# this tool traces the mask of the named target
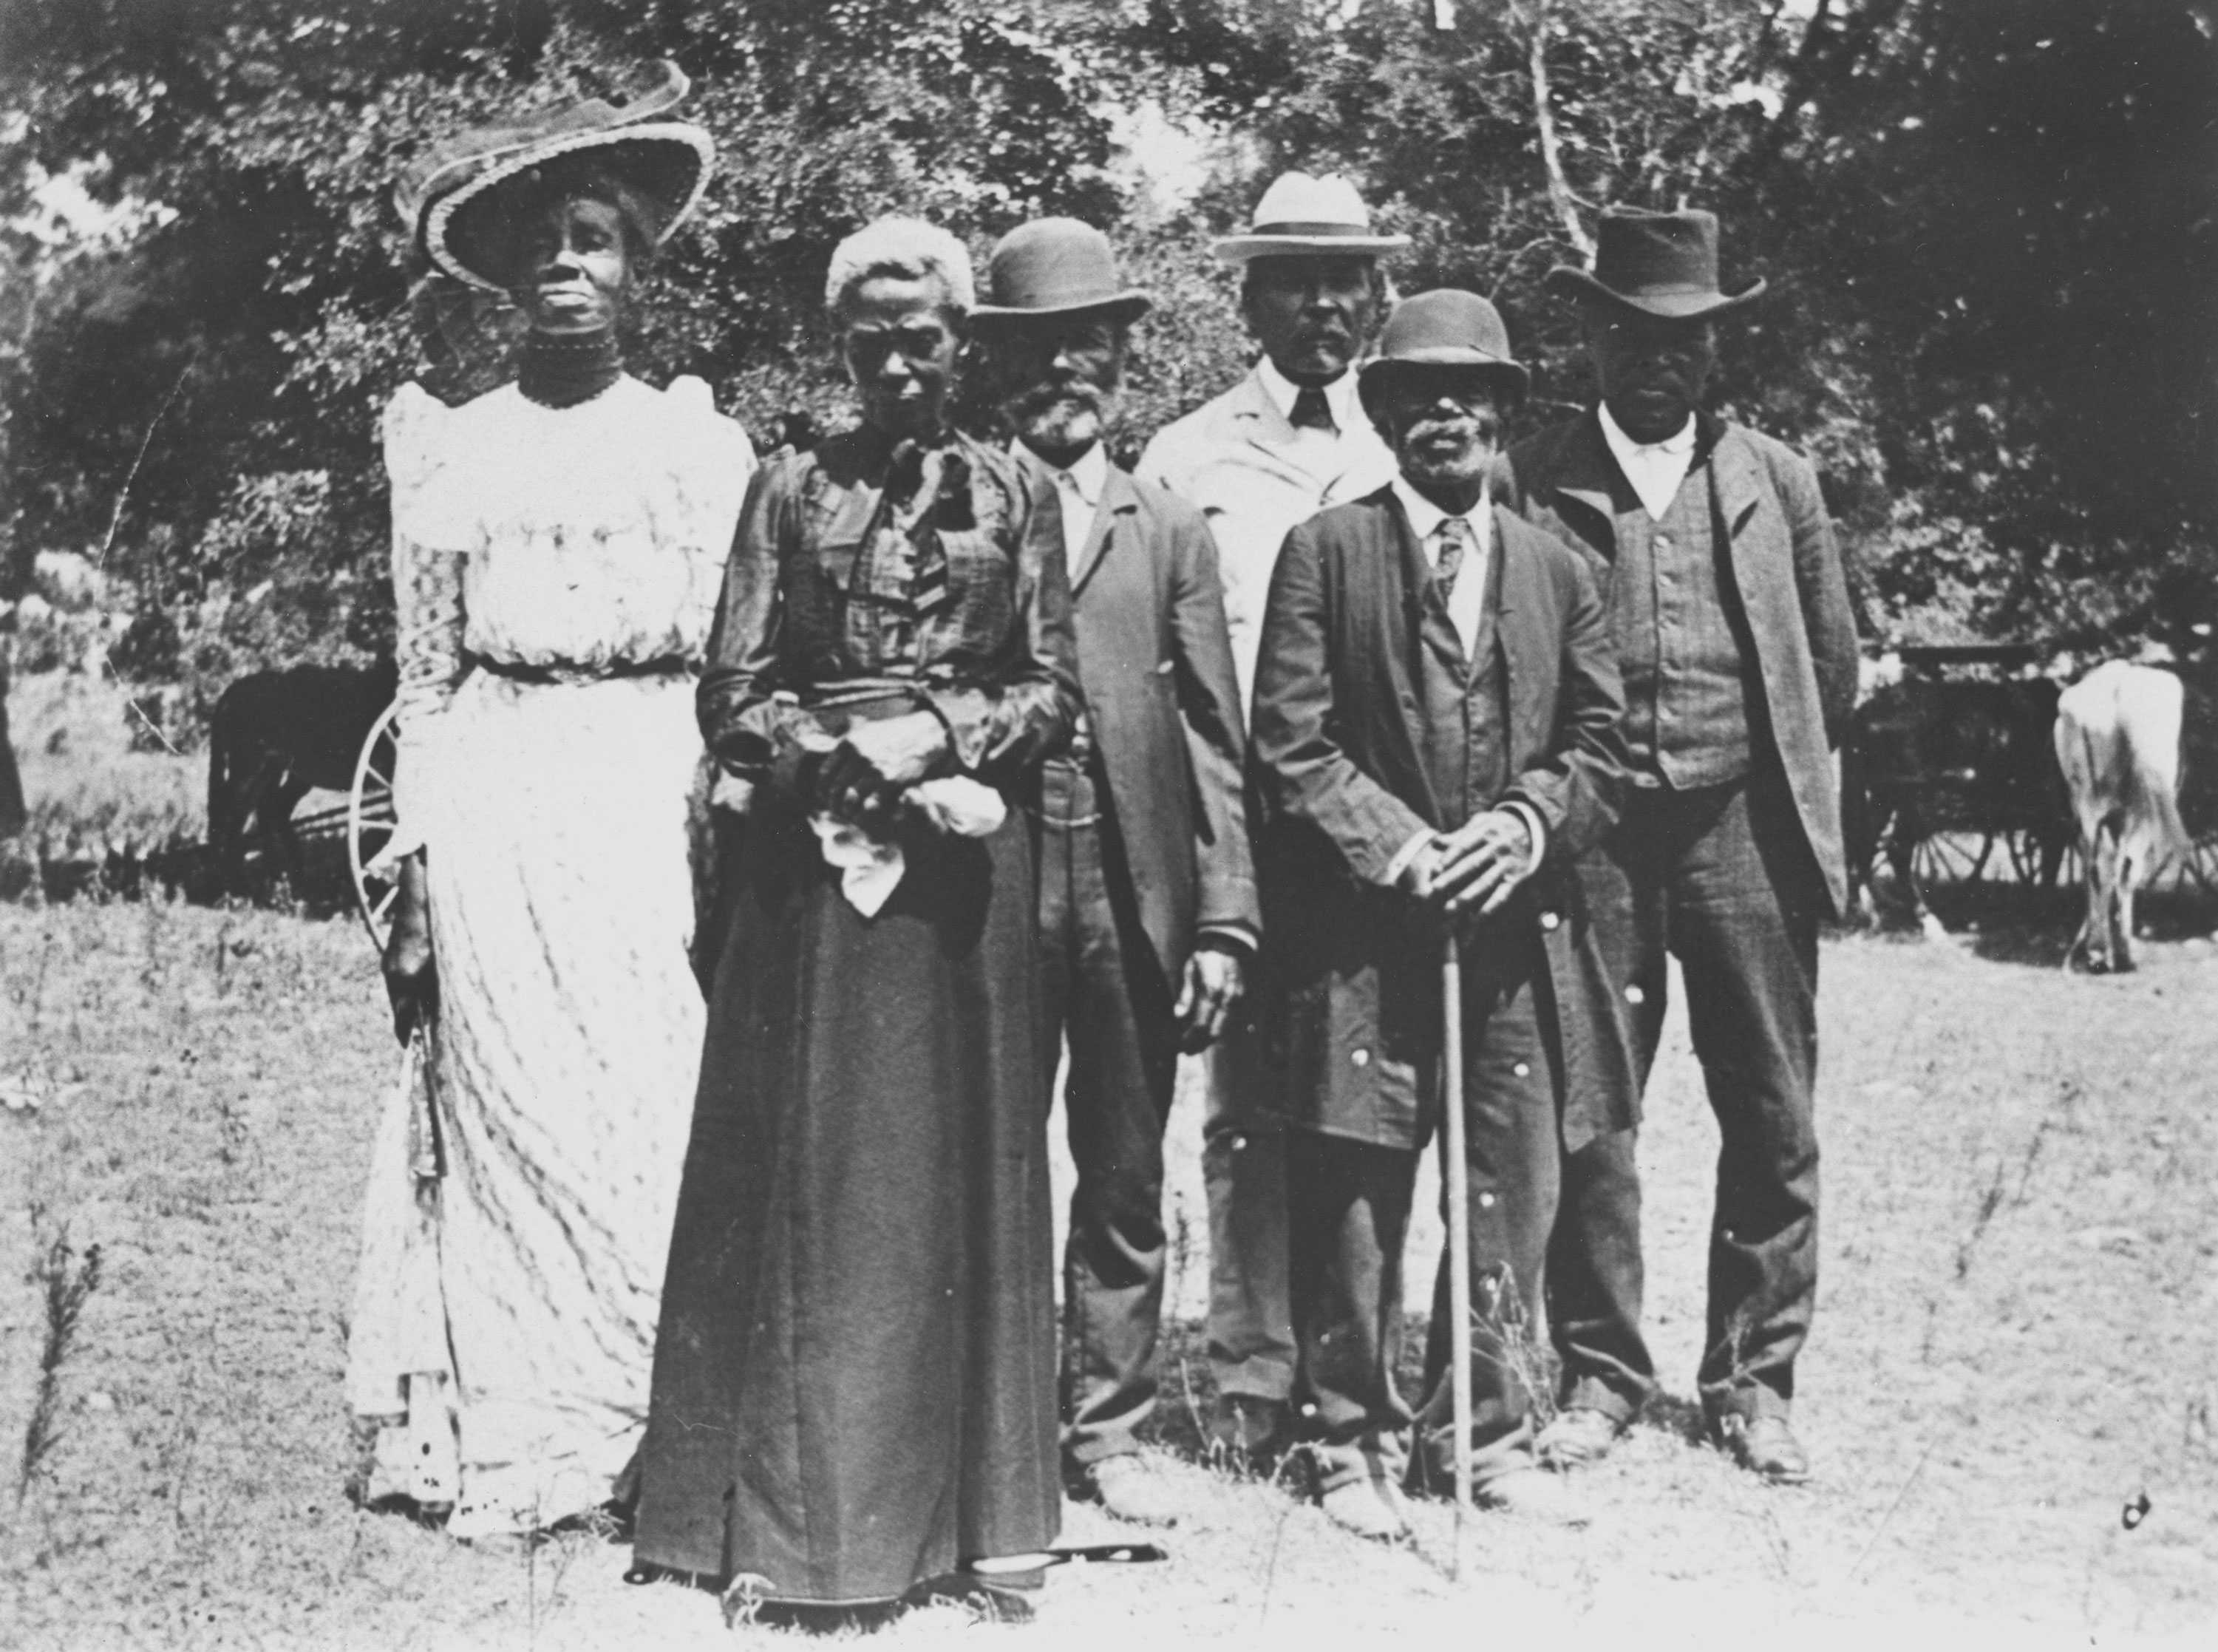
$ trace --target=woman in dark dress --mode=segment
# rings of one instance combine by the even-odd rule
[[[1056,512],[1007,456],[947,430],[942,413],[972,294],[962,245],[933,226],[897,218],[870,225],[834,253],[827,307],[864,408],[863,425],[768,467],[754,479],[733,550],[697,702],[705,740],[725,767],[755,786],[743,845],[725,870],[727,919],[663,1303],[635,1541],[641,1565],[722,1579],[756,1599],[836,1606],[895,1600],[976,1565],[1042,1550],[1058,1531],[1051,1245],[1045,1122],[1039,1108],[1032,847],[1019,800],[1076,714],[1069,590]]]

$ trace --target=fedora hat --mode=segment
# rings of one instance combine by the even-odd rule
[[[1056,317],[1097,314],[1120,326],[1135,320],[1152,307],[1152,297],[1144,291],[1121,287],[1112,244],[1104,233],[1075,218],[1047,217],[1023,223],[1001,239],[990,255],[983,298],[970,313],[975,324],[1032,317]]]
[[[1762,278],[1740,293],[1727,295],[1718,286],[1718,220],[1714,214],[1693,208],[1662,214],[1615,207],[1605,209],[1599,220],[1596,250],[1591,271],[1563,265],[1550,270],[1549,283],[1583,296],[1599,297],[1666,320],[1689,320],[1714,315],[1754,301],[1767,289]]]
[[[1374,256],[1409,246],[1408,236],[1373,234],[1368,210],[1350,180],[1337,174],[1317,177],[1298,171],[1284,173],[1268,187],[1256,206],[1250,233],[1218,239],[1212,251],[1221,262],[1240,265],[1263,257],[1356,255]]]
[[[499,278],[495,237],[502,196],[537,169],[556,159],[589,154],[627,187],[626,212],[651,245],[661,245],[697,204],[713,167],[714,145],[706,130],[689,122],[657,121],[685,98],[691,82],[674,63],[663,62],[661,84],[623,105],[590,99],[460,134],[438,146],[405,171],[394,189],[394,203],[424,253],[443,270],[474,285],[499,289],[509,284]]]
[[[1480,295],[1459,289],[1440,289],[1412,296],[1397,304],[1379,337],[1379,353],[1360,370],[1359,391],[1367,413],[1377,397],[1394,381],[1411,375],[1449,370],[1483,375],[1505,388],[1511,403],[1522,401],[1529,381],[1528,370],[1510,356],[1507,328],[1494,304]]]

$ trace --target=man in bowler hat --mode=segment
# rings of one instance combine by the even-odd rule
[[[1500,431],[1527,382],[1493,305],[1472,293],[1440,289],[1400,304],[1360,380],[1363,405],[1399,463],[1391,483],[1306,521],[1289,534],[1272,580],[1257,673],[1254,751],[1270,822],[1258,846],[1272,948],[1263,1044],[1286,1117],[1298,1380],[1326,1514],[1346,1529],[1385,1540],[1406,1528],[1399,1496],[1412,1413],[1394,1385],[1403,1252],[1420,1149],[1440,1120],[1443,1037],[1440,969],[1451,932],[1460,939],[1473,1316],[1473,1481],[1481,1506],[1573,1524],[1583,1517],[1560,1479],[1539,1471],[1517,1340],[1535,1321],[1564,1133],[1623,1127],[1633,1106],[1628,1059],[1599,956],[1566,873],[1611,825],[1623,773],[1619,692],[1606,612],[1584,557],[1489,500]],[[1408,1479],[1422,1488],[1452,1485],[1456,1456],[1445,1253],[1440,1268]]]
[[[1365,496],[1392,477],[1395,463],[1359,405],[1354,363],[1368,346],[1386,307],[1382,256],[1409,245],[1406,236],[1377,233],[1355,187],[1345,177],[1287,171],[1260,197],[1248,233],[1219,239],[1214,256],[1242,270],[1241,312],[1261,352],[1251,370],[1225,392],[1156,433],[1143,452],[1136,474],[1167,488],[1203,511],[1221,554],[1229,632],[1243,705],[1250,693],[1269,576],[1288,531],[1322,508]],[[1211,1052],[1204,1165],[1210,1208],[1211,1270],[1209,1354],[1217,1398],[1212,1431],[1236,1458],[1264,1458],[1287,1435],[1293,1356],[1286,1296],[1286,1181],[1280,1140],[1260,1109],[1253,1041],[1239,1028]]]
[[[1587,897],[1632,1024],[1644,1084],[1664,1019],[1667,953],[1682,960],[1693,1041],[1723,1140],[1709,1251],[1707,1343],[1697,1380],[1713,1434],[1744,1469],[1775,1482],[1806,1479],[1808,1460],[1790,1425],[1796,1358],[1808,1332],[1816,1286],[1818,1151],[1813,1117],[1818,924],[1845,899],[1833,750],[1854,706],[1857,644],[1843,571],[1812,467],[1784,444],[1702,410],[1719,320],[1758,297],[1763,282],[1729,296],[1718,287],[1718,225],[1710,213],[1609,210],[1601,219],[1594,269],[1551,272],[1578,301],[1600,399],[1587,413],[1518,444],[1503,469],[1505,502],[1583,553],[1608,594],[1634,774],[1617,832],[1581,866]],[[1595,1139],[1566,1158],[1560,1218],[1548,1258],[1550,1325],[1564,1366],[1564,1410],[1540,1442],[1544,1457],[1569,1469],[1602,1456],[1654,1388],[1653,1367],[1640,1331],[1642,1273],[1634,1131]]]
[[[1179,1055],[1212,1043],[1241,998],[1260,923],[1242,793],[1244,721],[1230,649],[1215,547],[1199,511],[1162,488],[1141,487],[1109,459],[1102,437],[1121,378],[1130,325],[1149,307],[1147,295],[1122,288],[1106,236],[1076,220],[1048,217],[1015,228],[994,249],[985,299],[971,314],[994,393],[1015,435],[1015,450],[1051,481],[1062,515],[1086,709],[1069,755],[1049,761],[1043,776],[1040,923],[1050,1062],[1067,1031],[1071,1056],[1066,1097],[1070,1146],[1078,1173],[1068,1245],[1062,1440],[1067,1480],[1121,1518],[1169,1525],[1180,1512],[1174,1489],[1138,1453],[1137,1432],[1154,1410],[1166,1258],[1162,1140],[1171,1106]]]

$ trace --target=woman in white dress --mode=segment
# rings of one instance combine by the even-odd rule
[[[615,330],[645,260],[699,196],[711,149],[698,127],[654,121],[685,91],[677,73],[660,94],[618,109],[596,102],[455,141],[411,171],[397,197],[430,258],[455,276],[510,291],[530,323],[517,381],[449,411],[410,384],[388,406],[384,436],[393,494],[400,717],[394,862],[401,887],[384,967],[399,1033],[418,1053],[411,1098],[392,1107],[374,1165],[347,1379],[351,1409],[381,1428],[369,1494],[451,1507],[447,1529],[463,1537],[542,1528],[618,1498],[647,1407],[658,1299],[697,1079],[704,1014],[688,959],[695,907],[689,848],[702,803],[692,687],[753,453],[696,378],[657,391],[623,373]]]

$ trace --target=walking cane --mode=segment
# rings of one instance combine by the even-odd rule
[[[1470,1232],[1465,1115],[1460,938],[1452,927],[1444,945],[1441,974],[1444,1027],[1443,1124],[1441,1144],[1448,1253],[1448,1310],[1451,1316],[1451,1383],[1453,1441],[1454,1551],[1451,1564],[1452,1579],[1459,1582],[1465,1517],[1473,1501],[1470,1443],[1472,1415]]]

